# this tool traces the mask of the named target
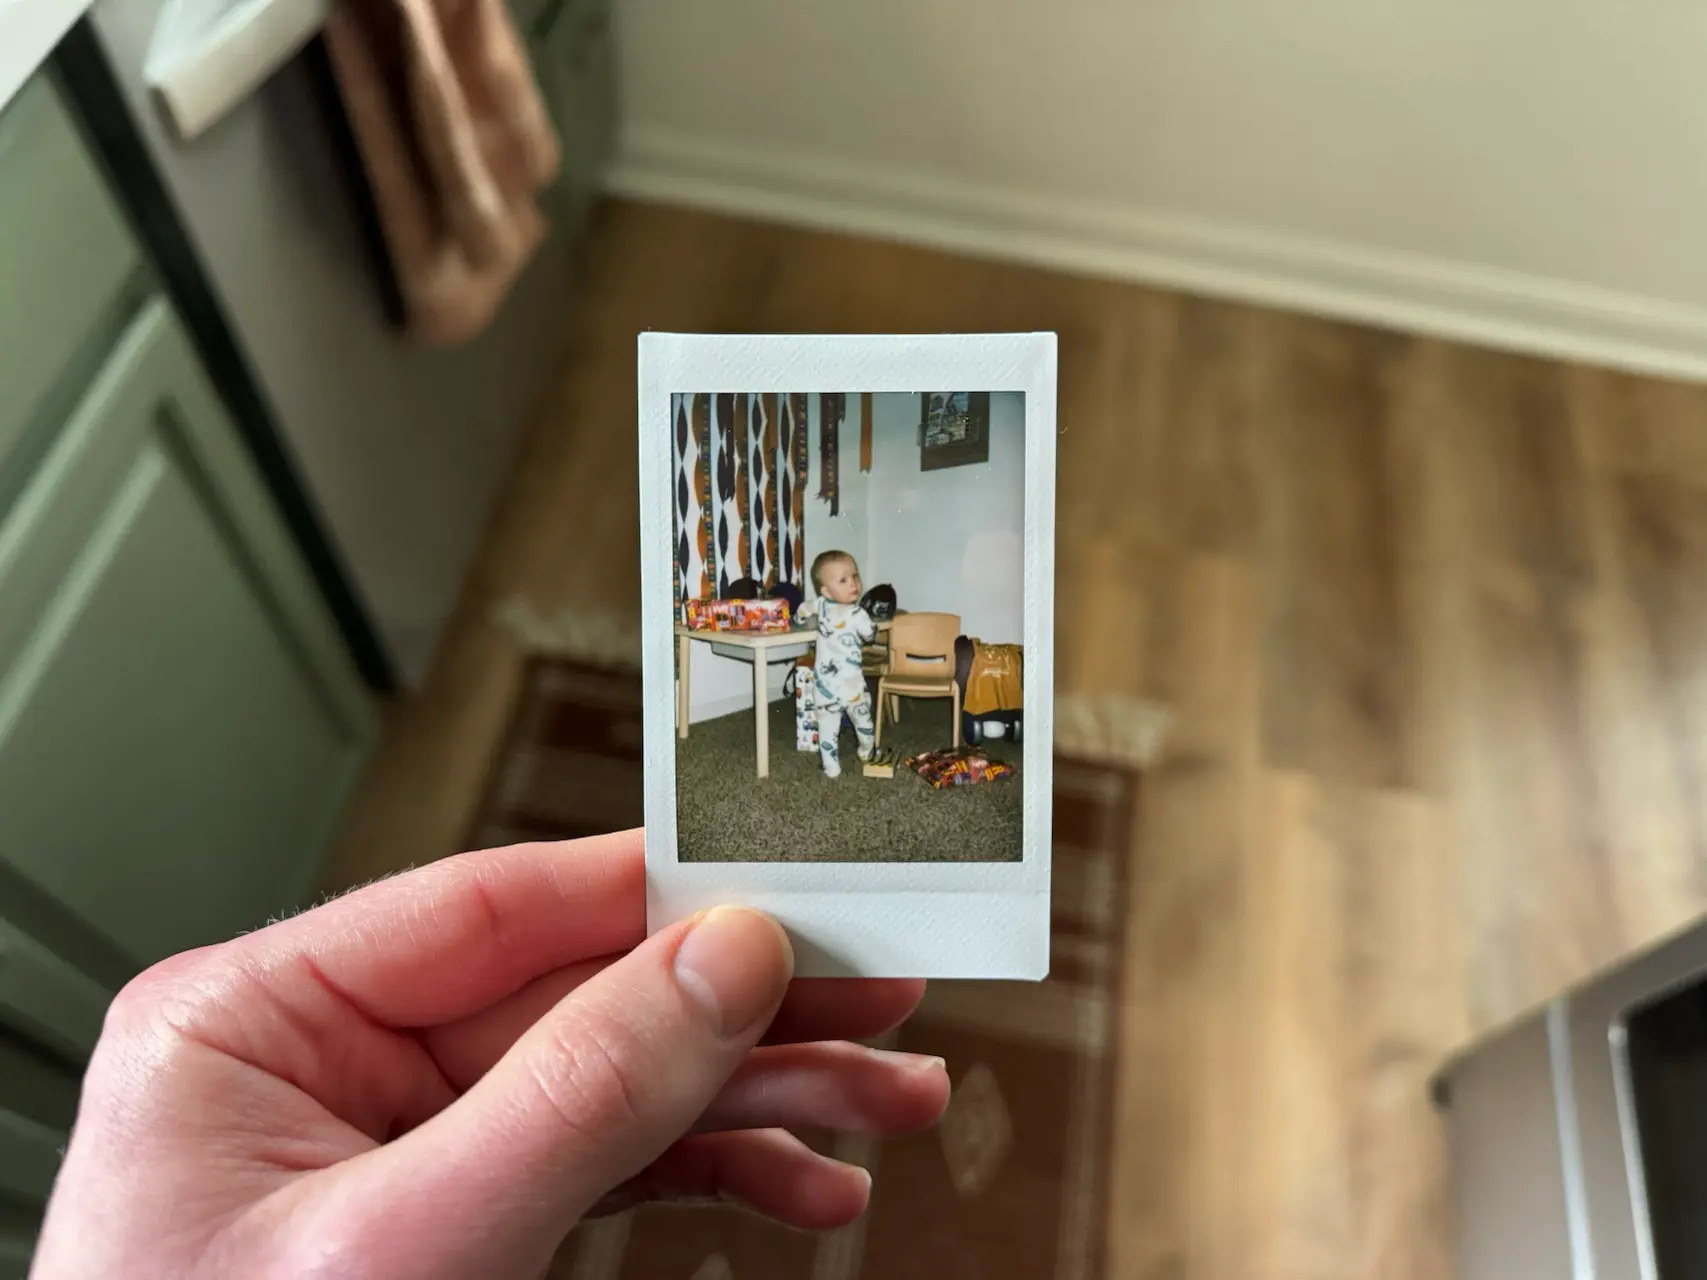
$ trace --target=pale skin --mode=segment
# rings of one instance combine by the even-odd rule
[[[896,1136],[936,1122],[950,1090],[941,1060],[875,1052],[853,1043],[897,1026],[919,1002],[922,982],[792,981],[792,950],[775,922],[752,911],[719,908],[646,937],[642,835],[637,832],[566,843],[525,845],[455,857],[373,885],[258,932],[162,962],[131,983],[114,1002],[87,1073],[80,1109],[38,1246],[35,1277],[540,1276],[577,1220],[644,1201],[727,1197],[801,1229],[834,1228],[865,1210],[870,1182],[864,1171],[814,1153],[787,1131],[807,1127]]]
[[[818,577],[819,592],[833,602],[840,604],[853,604],[858,602],[862,593],[862,579],[856,561],[851,557],[838,557],[821,566]]]

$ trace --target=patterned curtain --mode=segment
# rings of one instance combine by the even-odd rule
[[[710,595],[709,482],[710,455],[706,397],[678,395],[673,397],[675,483],[674,488],[677,600],[704,598]]]
[[[750,576],[769,588],[780,582],[803,586],[807,562],[804,533],[804,507],[808,477],[807,397],[805,393],[771,394],[678,394],[672,397],[676,601],[724,596],[733,582]]]
[[[753,516],[751,535],[752,577],[768,587],[776,582],[778,559],[778,515],[777,492],[778,409],[776,395],[749,396],[750,427],[749,438],[753,460],[749,472],[750,489],[749,510]]]

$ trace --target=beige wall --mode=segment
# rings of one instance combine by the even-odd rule
[[[619,6],[627,129],[615,184],[620,190],[1127,275],[1513,346],[1707,374],[1707,6],[1667,0],[1636,6],[1569,0],[1488,3],[1373,0],[1169,0],[867,0],[837,4],[776,0],[631,0]]]

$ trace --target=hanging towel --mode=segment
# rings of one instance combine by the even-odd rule
[[[536,195],[556,177],[561,153],[529,62],[502,0],[346,0],[334,9],[324,31],[328,56],[371,190],[411,334],[427,343],[455,343],[472,337],[488,323],[547,230]]]

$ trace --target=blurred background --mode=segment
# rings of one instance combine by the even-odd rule
[[[815,1137],[875,1172],[869,1219],[818,1241],[715,1212],[621,1218],[570,1240],[565,1276],[1402,1277],[1697,1274],[1690,1143],[1703,1127],[1707,751],[1707,118],[1697,66],[1707,11],[1444,5],[877,0],[835,8],[760,0],[544,0],[415,10],[405,31],[376,0],[9,0],[0,24],[0,1255],[21,1274],[106,1001],[139,968],[379,875],[473,847],[615,829],[640,822],[635,341],[638,332],[1055,331],[1060,337],[1055,951],[1053,977],[1035,988],[941,983],[903,1040],[949,1058],[957,1099],[940,1131],[888,1147]],[[397,87],[423,41],[447,52],[414,105]],[[457,165],[434,161],[444,129],[473,142]]]

